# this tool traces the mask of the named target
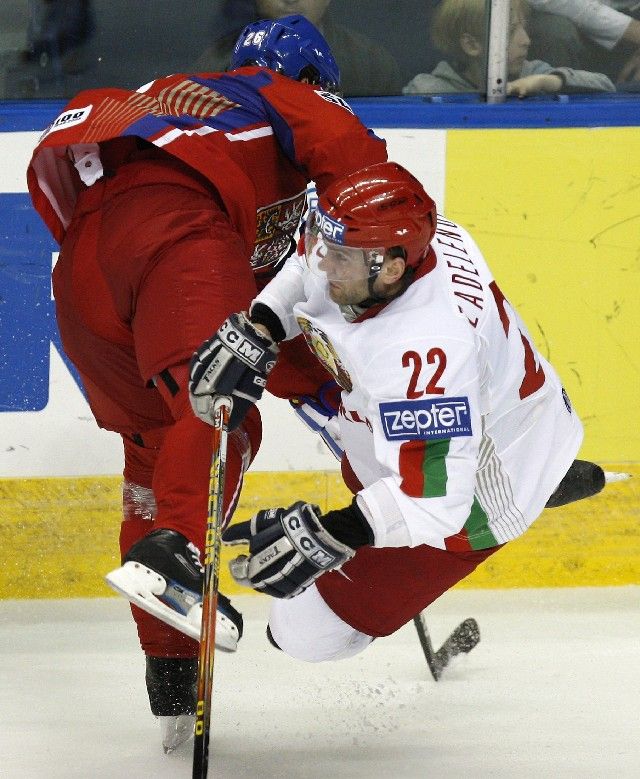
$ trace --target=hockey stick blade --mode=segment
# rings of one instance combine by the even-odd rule
[[[468,618],[458,625],[438,650],[434,651],[424,614],[420,613],[413,619],[428,667],[435,681],[439,680],[444,670],[453,658],[461,653],[469,653],[478,643],[480,639],[480,633],[479,626],[476,620],[472,618]]]

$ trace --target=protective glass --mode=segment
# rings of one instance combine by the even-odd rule
[[[328,239],[323,233],[328,229],[326,221],[314,214],[312,218],[308,220],[305,235],[305,250],[307,265],[312,273],[331,282],[347,282],[365,280],[377,274],[382,266],[385,252],[384,247],[370,248],[363,248],[346,246]]]

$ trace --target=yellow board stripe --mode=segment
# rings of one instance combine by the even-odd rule
[[[118,564],[118,541],[121,502],[119,477],[85,477],[77,478],[0,479],[0,547],[3,556],[0,571],[0,598],[44,598],[101,597],[113,594],[101,578]],[[640,584],[640,464],[617,464],[604,465],[606,470],[632,473],[633,479],[608,485],[599,496],[561,508],[546,510],[526,534],[506,546],[459,586],[466,588],[506,588],[562,586],[600,586]],[[259,472],[247,474],[236,520],[248,519],[258,508],[290,504],[299,498],[315,502],[324,510],[347,504],[351,498],[337,472]],[[229,578],[227,563],[236,550],[223,550],[220,587],[227,594],[246,593]]]

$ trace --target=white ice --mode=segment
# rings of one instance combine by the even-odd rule
[[[389,638],[376,641],[361,656],[334,664],[308,665],[293,661],[269,646],[264,635],[267,599],[255,596],[234,598],[245,614],[245,635],[236,655],[216,655],[210,775],[220,779],[345,779],[479,777],[554,778],[640,777],[640,587],[449,592],[429,609],[429,627],[437,647],[460,620],[473,615],[480,624],[482,641],[470,654],[456,659],[438,684],[430,677],[412,624]],[[0,602],[0,776],[4,779],[159,779],[191,776],[191,742],[167,757],[162,752],[158,725],[149,712],[143,678],[144,664],[126,602],[114,599]]]

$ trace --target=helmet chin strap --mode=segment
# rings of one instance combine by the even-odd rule
[[[414,268],[406,268],[405,272],[400,280],[400,287],[394,294],[383,298],[375,293],[374,286],[375,281],[381,269],[381,265],[368,279],[368,286],[369,296],[365,299],[357,304],[340,306],[342,312],[347,321],[352,321],[370,307],[383,303],[387,303],[404,293],[413,280],[415,272]]]
[[[392,300],[404,293],[413,280],[414,274],[414,268],[407,267],[400,280],[400,285],[397,291],[393,294],[388,296],[382,297],[377,294],[374,289],[375,280],[377,279],[382,266],[374,267],[373,274],[368,279],[368,287],[369,297],[357,305],[363,308],[368,308],[374,305]]]

